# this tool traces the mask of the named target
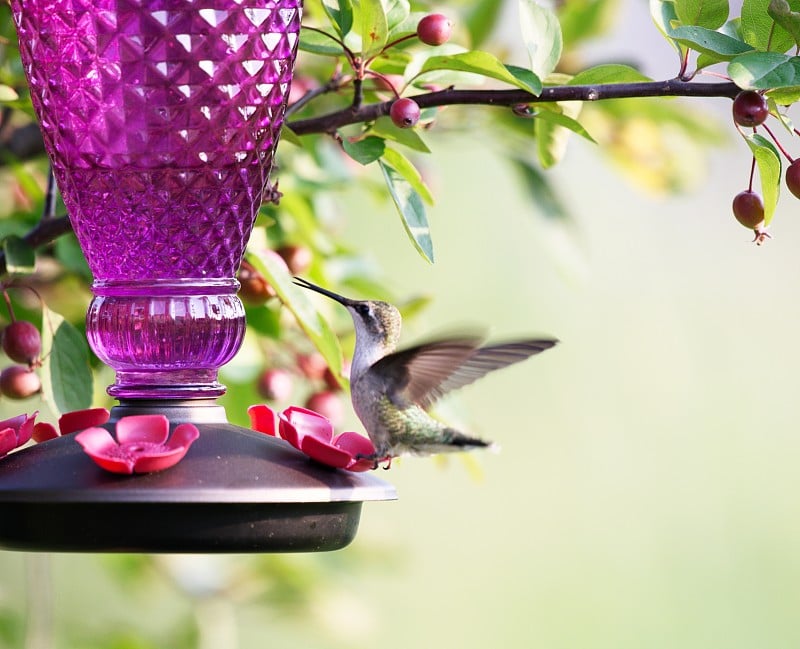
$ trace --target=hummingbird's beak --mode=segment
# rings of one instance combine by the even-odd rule
[[[304,279],[298,277],[294,277],[294,284],[307,289],[312,290],[328,297],[338,302],[346,307],[352,305],[354,301],[338,294],[311,283]]]

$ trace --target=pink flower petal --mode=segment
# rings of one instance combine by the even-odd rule
[[[169,434],[169,423],[167,417],[163,415],[134,415],[121,418],[116,425],[116,436],[120,445],[133,444],[165,444]]]
[[[4,456],[17,447],[17,433],[13,428],[7,427],[0,430],[0,457]]]
[[[39,422],[34,425],[32,436],[35,442],[39,443],[59,437],[59,433],[52,424],[45,422]]]
[[[21,446],[28,442],[31,439],[35,425],[35,418],[38,414],[38,410],[30,416],[26,418],[17,431],[18,440],[17,438],[17,446]]]
[[[59,430],[61,435],[67,435],[87,428],[100,426],[104,424],[109,420],[110,414],[108,410],[104,408],[91,408],[66,413],[61,416],[58,421]]]
[[[247,411],[251,422],[251,428],[256,431],[272,436],[277,436],[276,414],[270,407],[265,404],[257,404],[249,407]]]
[[[135,458],[134,465],[134,471],[137,473],[147,473],[160,471],[175,465],[185,456],[188,450],[188,446],[179,446],[175,448],[164,448],[159,452],[149,451]]]
[[[199,431],[195,425],[188,423],[182,423],[177,426],[173,432],[166,446],[171,449],[180,448],[188,449],[199,436]]]
[[[343,432],[334,439],[333,444],[337,447],[348,452],[353,456],[360,455],[374,455],[376,450],[371,440],[368,438],[355,432]]]
[[[302,435],[286,418],[282,412],[278,416],[279,435],[282,438],[296,448],[300,449],[300,443]]]
[[[325,443],[330,443],[333,437],[333,427],[330,421],[320,414],[308,409],[295,406],[291,406],[279,414],[279,429],[280,435],[294,446],[300,448],[303,438],[308,435],[316,438]]]
[[[332,444],[350,454],[352,462],[345,467],[349,471],[361,472],[373,469],[375,465],[375,460],[369,458],[375,454],[376,450],[372,442],[366,437],[354,432],[344,432],[337,436]]]
[[[337,468],[343,468],[347,466],[352,462],[353,458],[349,453],[333,446],[333,445],[313,436],[306,436],[302,441],[300,449],[302,451],[318,462]]]
[[[124,453],[108,431],[102,428],[88,428],[75,436],[75,440],[82,446],[84,450],[97,465],[106,470],[115,473],[132,474],[134,466],[134,460]]]
[[[10,428],[17,431],[28,418],[27,414],[23,414],[4,420],[0,421],[0,430]]]

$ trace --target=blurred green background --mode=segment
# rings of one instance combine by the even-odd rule
[[[166,646],[362,648],[454,647],[577,648],[781,649],[800,645],[800,479],[798,302],[800,231],[797,203],[784,196],[772,226],[773,240],[758,249],[730,214],[730,201],[747,183],[749,154],[730,126],[730,144],[712,154],[708,168],[687,157],[684,173],[698,182],[694,190],[676,199],[647,194],[629,184],[589,143],[573,141],[565,161],[549,173],[575,218],[571,224],[544,220],[509,169],[469,124],[461,134],[430,138],[435,154],[427,170],[438,201],[430,215],[438,262],[427,267],[405,240],[396,216],[385,203],[369,202],[356,187],[343,192],[340,205],[352,245],[370,251],[397,296],[432,295],[432,306],[405,331],[405,343],[465,325],[487,326],[493,338],[532,334],[556,335],[563,342],[555,350],[485,379],[454,396],[449,407],[474,432],[499,442],[501,453],[399,461],[384,475],[399,489],[400,501],[365,505],[359,535],[349,548],[333,554],[250,557],[134,557],[0,553],[0,647],[44,647],[51,601],[57,647],[134,649]],[[729,103],[718,99],[708,105],[725,126]],[[26,610],[31,624],[26,636],[22,624]]]

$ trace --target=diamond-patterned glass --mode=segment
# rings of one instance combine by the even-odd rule
[[[300,30],[300,0],[12,0],[23,62],[53,168],[76,234],[100,290],[89,316],[89,339],[99,356],[121,371],[129,358],[139,370],[157,373],[186,367],[186,354],[207,374],[229,359],[241,343],[244,315],[238,300],[228,298],[235,290],[234,277],[266,187],[285,109]],[[142,338],[111,333],[118,324],[151,332]],[[163,328],[163,309],[186,321],[173,331]],[[202,305],[185,295],[200,296],[206,280],[218,280],[208,292],[211,302]],[[158,344],[159,339],[172,334],[189,335],[189,342]],[[181,315],[190,302],[198,312],[196,337],[191,332],[193,314]],[[102,311],[105,325],[92,319]],[[152,295],[151,303],[142,304],[142,296]],[[219,320],[230,321],[228,329],[219,326]],[[197,350],[186,352],[196,338]]]

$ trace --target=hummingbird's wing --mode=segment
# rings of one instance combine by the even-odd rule
[[[377,361],[368,371],[388,382],[387,393],[392,396],[398,406],[403,406],[413,403],[419,403],[426,400],[426,396],[436,389],[479,349],[482,339],[478,337],[463,337],[430,342],[389,354]]]
[[[493,370],[498,369],[526,359],[555,345],[557,341],[550,339],[525,340],[479,347],[480,338],[463,338],[432,342],[391,354],[378,361],[369,371],[376,370],[384,377],[394,377],[393,392],[406,401],[427,408],[449,391],[468,385]]]
[[[553,339],[531,339],[490,345],[479,348],[437,386],[428,392],[427,396],[418,402],[421,407],[428,407],[445,394],[474,382],[493,370],[500,369],[521,361],[552,347],[558,342]]]

